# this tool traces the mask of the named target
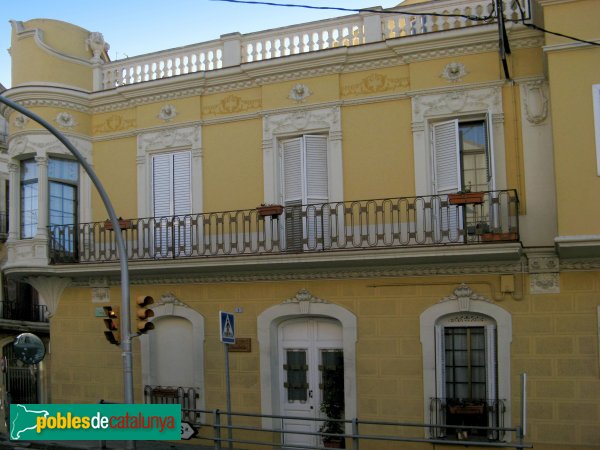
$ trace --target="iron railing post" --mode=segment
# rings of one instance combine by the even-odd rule
[[[212,413],[214,414],[213,425],[214,431],[213,435],[214,445],[215,450],[221,450],[221,430],[220,411],[221,410],[217,409]]]
[[[352,449],[355,450],[359,450],[359,445],[360,443],[358,435],[359,435],[358,418],[353,418],[352,421]]]

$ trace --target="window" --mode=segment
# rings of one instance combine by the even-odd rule
[[[496,430],[478,430],[472,427],[504,427],[510,425],[510,376],[510,345],[512,338],[511,316],[508,312],[475,293],[466,284],[454,289],[454,294],[424,311],[420,319],[420,334],[423,352],[424,402],[425,422],[434,425],[426,434],[431,438],[474,439],[483,439],[499,440],[505,438],[504,433]],[[459,428],[450,428],[443,425],[452,425]]]
[[[67,256],[75,257],[76,253],[77,219],[77,197],[79,174],[79,166],[77,162],[71,160],[50,158],[48,162],[48,193],[49,199],[48,203],[49,213],[50,239],[54,240],[54,249],[60,249]]]
[[[51,238],[55,240],[55,247],[71,254],[75,254],[75,226],[77,222],[77,196],[79,176],[79,167],[76,161],[54,158],[49,158],[48,163],[48,217],[51,228]],[[22,162],[21,167],[21,239],[34,238],[37,232],[39,202],[38,195],[39,190],[38,169],[38,163],[33,159],[29,159]]]
[[[37,231],[38,215],[38,177],[37,164],[34,159],[22,161],[21,168],[21,217],[20,230],[21,238],[25,239],[34,237]]]
[[[435,193],[440,194],[467,190],[474,191],[485,191],[493,189],[493,169],[490,144],[488,121],[484,120],[470,120],[460,121],[455,119],[450,121],[433,124],[432,129],[433,136],[432,138],[435,169],[434,173]]]
[[[281,194],[286,213],[285,218],[285,234],[286,248],[290,250],[315,249],[325,244],[326,240],[323,231],[328,229],[328,215],[321,206],[328,201],[327,136],[319,135],[305,135],[300,137],[281,141],[280,149],[281,173]]]
[[[484,430],[472,429],[468,426],[485,427],[498,425],[499,421],[496,413],[501,405],[496,395],[497,389],[496,360],[495,323],[487,317],[473,314],[457,314],[444,319],[436,325],[436,357],[437,396],[432,404],[445,424],[466,427],[457,429],[453,428],[438,430],[438,435],[464,439],[470,436],[495,437]]]
[[[180,152],[157,154],[152,157],[152,201],[154,221],[155,226],[154,231],[155,257],[171,257],[174,253],[179,255],[191,253],[191,218],[192,206],[191,183],[191,153],[187,151]]]
[[[432,124],[432,134],[434,173],[434,194],[447,194],[460,191],[467,192],[486,191],[493,190],[493,168],[490,145],[488,121],[484,120],[454,120]],[[452,207],[445,211],[441,209],[439,220],[441,230],[446,230],[451,241],[455,242],[463,237],[464,226],[474,234],[476,227],[490,226],[490,218],[494,216],[488,203],[487,207],[475,208],[471,205],[467,205],[460,207]]]

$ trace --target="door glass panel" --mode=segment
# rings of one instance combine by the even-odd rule
[[[322,405],[323,412],[330,418],[335,419],[343,419],[344,405],[344,374],[343,351],[338,349],[333,350],[323,350],[321,354],[322,365],[320,366],[321,372]]]
[[[307,376],[308,367],[306,363],[306,350],[286,350],[286,363],[283,368],[286,372],[286,381],[284,385],[287,391],[288,402],[292,402],[297,401],[306,402],[308,397],[307,394],[308,389]]]

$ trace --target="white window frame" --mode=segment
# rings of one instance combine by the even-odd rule
[[[596,148],[597,170],[597,175],[600,176],[600,84],[592,85],[592,90],[593,112],[594,116],[595,138]]]

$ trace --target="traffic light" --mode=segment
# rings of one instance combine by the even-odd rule
[[[103,308],[105,316],[104,321],[105,326],[107,330],[103,332],[108,342],[115,345],[120,345],[120,334],[119,311],[119,307],[108,306],[104,306]]]
[[[148,321],[149,318],[154,317],[154,312],[147,306],[154,303],[153,297],[149,296],[141,295],[143,296],[138,296],[136,302],[138,306],[136,315],[138,320],[137,323],[137,329],[140,334],[143,334],[150,330],[154,329],[154,324]]]

